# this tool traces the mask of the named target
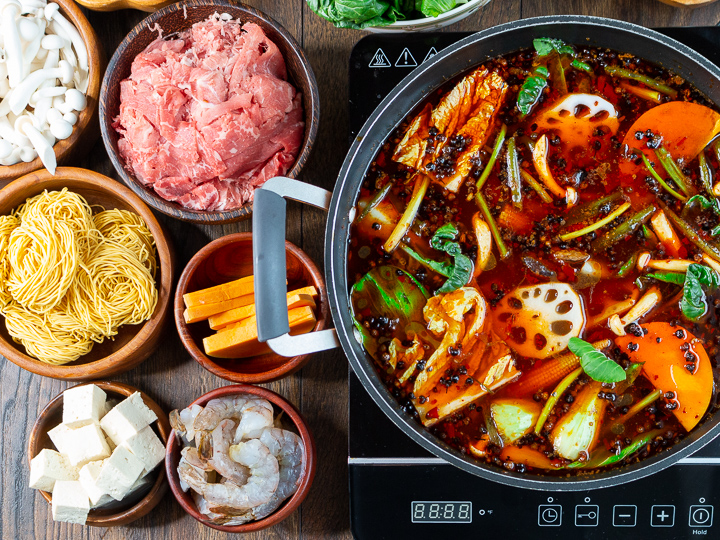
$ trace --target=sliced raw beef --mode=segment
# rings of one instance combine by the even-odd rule
[[[224,20],[216,14],[170,40],[157,39],[134,59],[129,78],[121,82],[121,105],[114,126],[120,135],[118,149],[127,167],[141,182],[154,189],[159,196],[194,210],[232,210],[252,200],[254,189],[271,177],[285,174],[295,161],[304,135],[302,97],[288,81],[285,62],[278,48],[256,24]]]

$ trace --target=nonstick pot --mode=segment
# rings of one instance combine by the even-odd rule
[[[323,350],[341,345],[360,381],[385,414],[412,439],[430,452],[469,473],[508,485],[541,490],[578,491],[608,487],[635,480],[662,470],[701,448],[720,433],[720,414],[714,414],[670,450],[627,466],[590,475],[546,476],[501,470],[476,461],[442,442],[404,412],[377,375],[372,360],[355,337],[349,301],[347,266],[350,227],[361,184],[368,168],[381,146],[415,106],[449,80],[489,59],[531,46],[533,38],[552,37],[574,44],[609,48],[638,56],[671,70],[690,81],[713,102],[720,103],[720,69],[685,45],[651,30],[624,22],[585,16],[554,16],[528,19],[498,26],[470,36],[448,47],[413,71],[383,100],[367,121],[347,154],[332,196],[325,190],[285,178],[273,178],[255,193],[253,221],[255,288],[259,337],[279,354],[296,355]],[[289,337],[285,292],[284,243],[285,197],[328,209],[325,239],[325,274],[331,312],[336,329]]]

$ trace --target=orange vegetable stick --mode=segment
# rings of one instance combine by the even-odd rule
[[[242,358],[270,353],[272,349],[265,343],[260,343],[257,339],[257,330],[256,317],[252,316],[226,328],[214,335],[204,338],[203,342],[206,354],[220,358]],[[309,306],[293,309],[288,312],[290,327],[290,334],[295,335],[308,332],[314,328],[316,321],[314,313]]]
[[[709,406],[713,391],[713,373],[709,358],[700,340],[680,326],[673,326],[665,322],[654,322],[640,325],[649,332],[642,337],[628,335],[616,338],[615,343],[623,352],[627,353],[633,362],[643,362],[643,374],[654,386],[665,394],[671,392],[675,395],[670,401],[677,402],[677,407],[672,411],[684,428],[689,431],[700,421]],[[681,350],[686,343],[689,348],[685,351]],[[628,346],[633,342],[633,347]]]
[[[237,297],[254,293],[254,276],[250,275],[233,281],[212,287],[184,294],[183,297],[186,307],[191,307],[199,305],[210,304],[216,303],[232,299]]]
[[[215,330],[219,330],[231,324],[236,323],[242,320],[255,315],[255,303],[227,311],[209,317],[208,321],[211,329]],[[298,294],[288,293],[287,298],[287,305],[289,310],[300,307],[308,306],[315,310],[316,304],[312,296],[308,294]]]
[[[184,318],[186,323],[193,323],[208,319],[211,316],[231,310],[247,306],[254,305],[254,294],[247,294],[242,296],[219,302],[207,304],[203,304],[187,307],[183,313]]]

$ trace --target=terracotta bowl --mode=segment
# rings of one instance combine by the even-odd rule
[[[136,56],[158,37],[156,26],[162,29],[164,35],[182,31],[218,12],[231,14],[235,20],[257,23],[269,38],[277,45],[285,59],[289,81],[302,93],[305,116],[305,133],[296,161],[286,176],[296,179],[307,160],[317,134],[319,119],[319,93],[317,83],[311,66],[300,46],[290,33],[271,18],[257,9],[227,0],[189,0],[167,6],[146,18],[134,28],[120,44],[110,61],[100,92],[100,125],[104,144],[116,170],[125,183],[154,209],[181,220],[206,224],[220,224],[246,219],[251,215],[252,204],[248,203],[240,208],[229,211],[199,211],[187,209],[176,203],[167,201],[145,186],[127,169],[118,151],[118,134],[113,127],[113,121],[119,115],[120,93],[120,82],[129,76],[131,65]]]
[[[175,293],[174,308],[175,321],[182,343],[194,359],[209,371],[222,378],[233,382],[252,383],[265,383],[282,378],[300,369],[309,359],[310,355],[302,355],[290,358],[280,356],[275,353],[240,359],[224,359],[208,357],[204,352],[202,339],[214,333],[207,321],[187,324],[183,316],[185,305],[183,301],[184,294],[228,282],[253,273],[251,233],[234,233],[213,241],[198,252],[188,263],[181,276]],[[286,259],[288,291],[314,284],[319,294],[315,311],[317,322],[313,331],[324,330],[328,320],[327,296],[323,276],[310,258],[292,243],[286,241]]]
[[[87,106],[78,116],[78,120],[70,137],[55,144],[54,149],[58,165],[77,161],[91,150],[100,133],[98,123],[98,102],[101,82],[107,62],[103,48],[94,30],[81,10],[73,0],[52,0],[60,6],[60,11],[69,21],[73,23],[82,37],[88,51],[89,77],[88,89],[86,94]],[[9,166],[0,166],[0,187],[8,182],[36,170],[45,168],[40,159],[37,158],[31,162],[27,163],[22,162]]]
[[[59,190],[64,187],[83,196],[90,205],[99,205],[107,209],[118,208],[135,212],[143,218],[155,240],[159,264],[156,279],[159,297],[155,311],[150,319],[141,325],[128,325],[121,327],[115,338],[94,346],[90,353],[73,362],[58,366],[45,363],[27,355],[24,347],[11,339],[0,315],[0,354],[22,368],[39,375],[68,380],[88,380],[116,375],[135,367],[149,356],[159,343],[169,312],[174,265],[170,246],[163,230],[151,211],[133,192],[118,182],[90,170],[59,167],[54,177],[45,169],[31,173],[9,184],[0,191],[0,215],[8,215],[28,198],[47,190]]]
[[[302,417],[295,407],[279,395],[265,388],[239,384],[222,387],[208,392],[190,404],[204,406],[212,399],[245,394],[251,394],[268,400],[274,406],[276,418],[280,412],[284,412],[285,428],[292,427],[286,423],[290,422],[303,442],[303,471],[298,490],[273,513],[263,519],[233,526],[217,525],[206,521],[206,517],[198,511],[190,492],[183,492],[180,486],[177,470],[180,458],[181,442],[173,430],[167,443],[165,467],[171,491],[178,502],[188,514],[206,526],[229,533],[246,533],[263,529],[277,524],[293,513],[300,505],[307,495],[314,479],[316,463],[316,451],[313,437]]]
[[[87,525],[102,527],[108,527],[128,524],[146,515],[160,502],[167,490],[165,470],[161,463],[151,474],[156,475],[156,479],[146,494],[138,501],[128,503],[126,507],[111,509],[103,509],[91,510],[87,519]],[[50,401],[40,414],[33,427],[28,444],[28,467],[31,460],[43,449],[56,449],[46,433],[62,422],[63,393],[61,393]],[[157,403],[141,391],[142,399],[148,407],[156,413],[158,420],[151,425],[153,429],[163,442],[167,444],[172,431],[166,414]],[[94,384],[106,392],[108,399],[122,400],[139,390],[131,386],[119,383],[106,381],[95,381],[87,384]],[[39,492],[49,504],[52,500],[52,494],[44,491]]]

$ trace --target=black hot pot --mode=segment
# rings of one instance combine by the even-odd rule
[[[355,373],[374,400],[389,418],[412,439],[430,452],[463,470],[486,479],[517,487],[554,491],[581,491],[613,486],[635,480],[662,470],[698,450],[720,433],[720,414],[716,413],[670,450],[624,467],[590,475],[559,477],[505,471],[474,460],[442,442],[405,413],[377,375],[372,360],[355,337],[349,302],[347,263],[350,228],[359,191],[367,169],[383,143],[418,103],[449,80],[486,60],[529,46],[535,37],[555,37],[570,43],[608,48],[633,54],[669,69],[690,81],[713,102],[720,103],[720,69],[687,46],[651,30],[625,22],[585,16],[550,16],[522,20],[498,26],[470,36],[450,46],[414,70],[382,101],[367,121],[348,152],[332,195],[317,187],[285,178],[273,178],[255,193],[253,220],[255,288],[259,337],[280,354],[291,356],[342,346]],[[285,296],[285,257],[284,253],[285,197],[329,210],[325,238],[325,273],[328,296],[335,329],[290,337]]]

